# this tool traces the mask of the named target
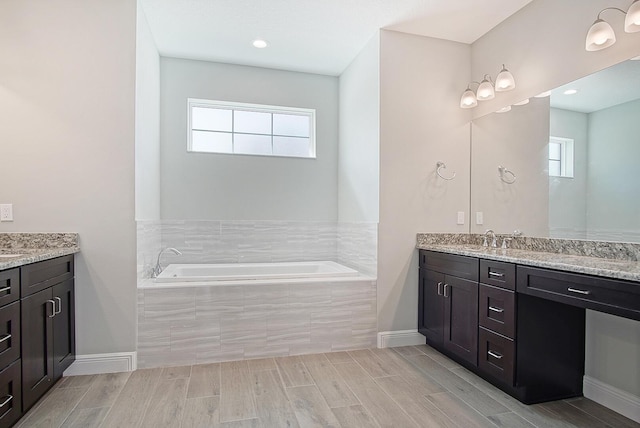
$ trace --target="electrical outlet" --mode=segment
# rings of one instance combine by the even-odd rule
[[[0,204],[0,221],[5,222],[13,221],[13,219],[12,204]]]
[[[457,224],[460,225],[464,225],[465,223],[465,213],[464,211],[461,211],[457,212]]]
[[[483,223],[483,212],[476,212],[476,225],[482,225]]]

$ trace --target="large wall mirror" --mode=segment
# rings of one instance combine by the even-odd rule
[[[471,159],[471,233],[483,233],[488,227],[499,233],[511,233],[518,228],[527,236],[632,242],[640,242],[640,60],[626,61],[553,90],[549,97],[531,98],[527,104],[511,106],[511,111],[489,114],[473,121]]]

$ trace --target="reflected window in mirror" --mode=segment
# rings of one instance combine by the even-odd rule
[[[549,143],[549,176],[557,177],[574,178],[574,173],[573,163],[574,155],[574,139],[555,137],[551,136]]]

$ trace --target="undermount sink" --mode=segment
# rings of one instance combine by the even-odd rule
[[[22,254],[0,254],[0,259],[3,258],[13,258],[22,256]]]

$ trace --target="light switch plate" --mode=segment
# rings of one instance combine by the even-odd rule
[[[483,223],[483,212],[476,212],[476,225],[482,225]]]
[[[0,221],[5,222],[13,221],[13,219],[12,204],[0,204]]]
[[[457,212],[457,224],[460,225],[464,225],[465,223],[465,212],[461,211]]]

